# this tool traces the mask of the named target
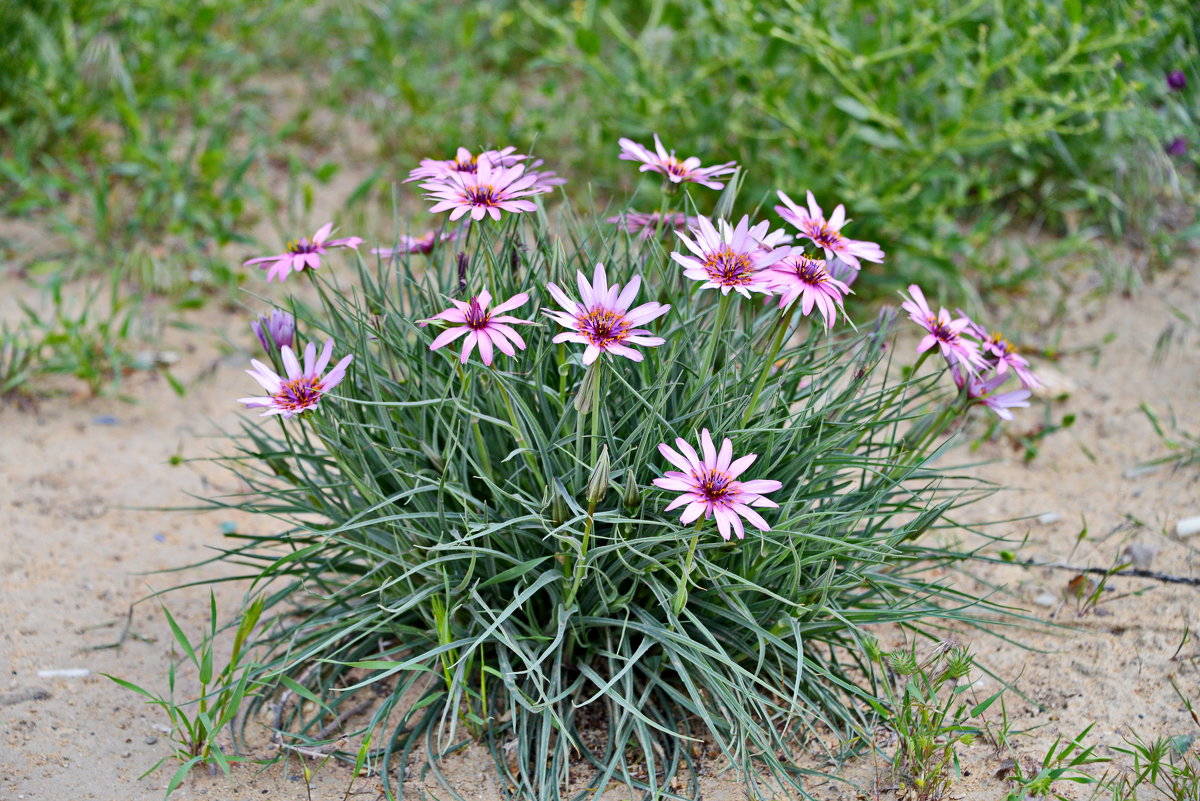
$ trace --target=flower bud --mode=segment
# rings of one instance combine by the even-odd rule
[[[603,445],[601,451],[588,483],[587,492],[587,503],[593,507],[603,500],[607,493],[610,476],[610,463],[607,445]]]
[[[628,510],[633,511],[637,509],[641,502],[641,494],[640,489],[636,481],[632,470],[628,470],[626,474],[625,490],[623,497],[623,504]]]
[[[265,352],[270,356],[275,356],[283,346],[293,347],[295,330],[295,318],[289,313],[275,308],[270,315],[260,315],[251,325]]]

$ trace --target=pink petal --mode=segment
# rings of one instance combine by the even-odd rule
[[[680,517],[680,521],[683,525],[687,525],[695,521],[702,513],[706,513],[708,506],[704,503],[693,501],[686,508]]]
[[[670,462],[670,463],[686,473],[688,473],[693,469],[694,465],[685,458],[664,443],[660,443],[658,446],[659,453]]]
[[[435,338],[430,346],[430,350],[436,350],[448,344],[464,334],[468,333],[471,329],[466,326],[461,326],[446,329]]]

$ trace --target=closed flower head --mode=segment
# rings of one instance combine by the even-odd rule
[[[284,310],[274,309],[269,316],[261,314],[252,324],[252,328],[266,353],[271,354],[278,353],[283,346],[292,347],[294,338],[295,322],[294,316]]]

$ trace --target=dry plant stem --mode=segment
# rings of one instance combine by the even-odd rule
[[[1145,578],[1166,583],[1173,583],[1194,586],[1200,586],[1200,577],[1189,577],[1179,576],[1138,568],[1127,568],[1114,571],[1110,569],[1096,567],[1072,565],[1064,562],[1039,562],[1032,559],[1020,561],[1021,566],[1030,567],[1038,567],[1065,570],[1080,573],[1086,573],[1110,576]]]

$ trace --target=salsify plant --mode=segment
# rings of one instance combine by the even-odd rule
[[[311,307],[294,300],[296,351],[307,341],[305,365],[286,347],[284,375],[257,364],[250,374],[272,397],[246,399],[278,416],[247,421],[230,462],[250,491],[213,502],[284,521],[275,534],[248,536],[224,553],[248,568],[275,619],[260,642],[263,682],[282,676],[322,703],[283,708],[275,721],[283,735],[310,744],[343,724],[366,698],[378,699],[361,731],[385,730],[372,756],[391,790],[404,794],[389,772],[419,754],[450,795],[459,797],[438,763],[473,738],[489,750],[509,798],[596,797],[615,780],[646,798],[695,798],[698,741],[706,741],[732,764],[754,798],[803,791],[806,772],[796,762],[806,746],[869,727],[873,663],[862,647],[869,628],[890,622],[930,636],[951,623],[986,624],[998,610],[945,578],[974,553],[921,539],[978,490],[930,467],[938,434],[994,389],[971,390],[989,364],[982,344],[964,351],[965,326],[921,319],[970,360],[946,359],[959,384],[892,368],[890,310],[859,330],[846,323],[849,288],[826,264],[761,223],[704,220],[678,236],[655,237],[570,215],[554,227],[539,204],[525,200],[495,221],[482,215],[422,249],[396,248],[331,269],[305,270],[321,301]],[[465,159],[453,185],[476,208],[500,208]],[[727,214],[736,202],[736,175],[718,201]],[[423,185],[442,210],[447,192]],[[663,208],[658,219],[695,219]],[[314,343],[329,342],[313,365]]]

